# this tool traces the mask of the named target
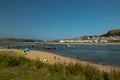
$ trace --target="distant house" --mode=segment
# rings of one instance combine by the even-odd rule
[[[101,40],[98,42],[103,43],[107,43],[109,41],[105,40]]]
[[[59,40],[60,43],[64,43],[66,41],[63,40]]]

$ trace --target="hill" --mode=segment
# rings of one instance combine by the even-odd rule
[[[103,36],[107,37],[112,36],[120,36],[120,29],[115,29],[113,30],[109,30],[106,34],[100,35]]]

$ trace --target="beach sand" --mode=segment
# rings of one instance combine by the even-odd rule
[[[52,64],[57,63],[67,64],[66,65],[70,63],[76,64],[74,63],[81,63],[83,65],[88,65],[88,64],[94,67],[98,68],[103,71],[110,71],[112,69],[116,69],[120,70],[120,67],[115,67],[106,65],[91,63],[92,62],[83,61],[71,58],[67,57],[62,57],[64,56],[57,55],[53,53],[50,53],[42,51],[31,50],[25,55],[24,55],[26,58],[33,59],[33,60],[38,59],[43,62]],[[0,51],[14,51],[19,53],[20,50],[16,49],[0,49]]]

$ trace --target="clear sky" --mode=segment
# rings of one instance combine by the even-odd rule
[[[107,32],[108,30],[115,29],[120,29],[120,0],[0,0],[0,37],[3,38],[9,37],[10,38],[26,38],[35,39],[48,40],[61,39],[78,37],[88,35],[100,35]]]

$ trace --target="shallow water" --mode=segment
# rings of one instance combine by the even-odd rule
[[[120,66],[120,45],[72,45],[69,47],[68,47],[65,45],[54,45],[58,48],[56,50],[48,51],[51,52],[61,55],[69,57],[76,58],[81,60],[90,61],[95,63],[109,65],[116,66]]]

